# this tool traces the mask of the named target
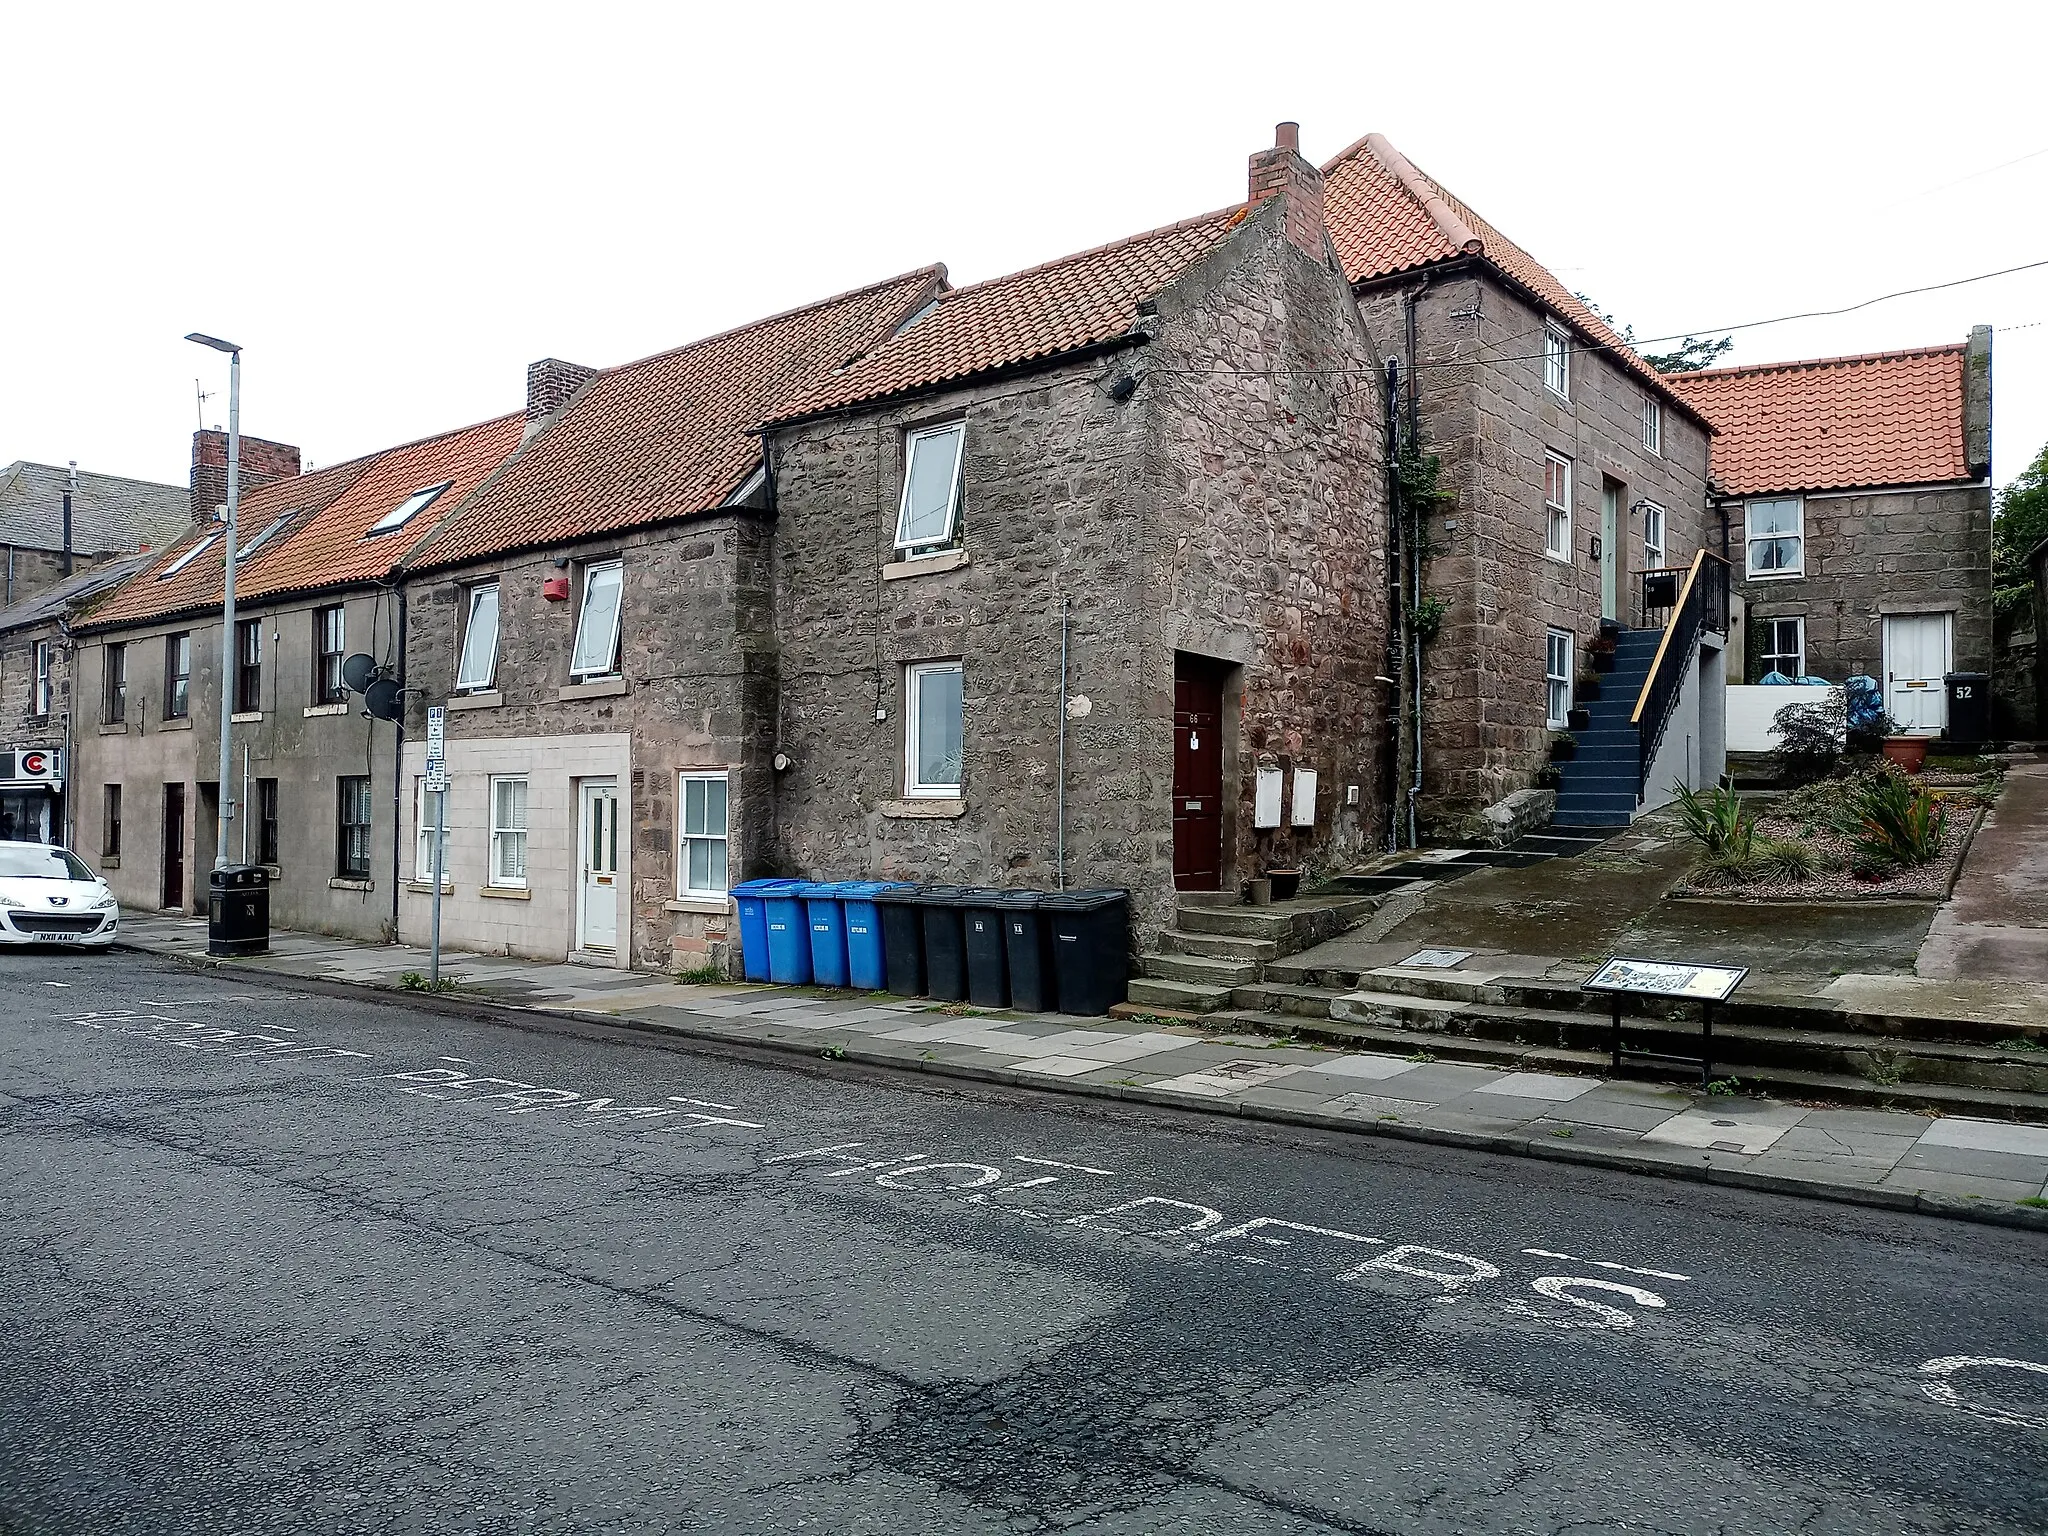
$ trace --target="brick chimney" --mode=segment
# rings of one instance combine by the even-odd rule
[[[1284,232],[1288,240],[1313,258],[1321,261],[1325,247],[1324,216],[1324,181],[1320,171],[1299,154],[1297,123],[1283,122],[1277,125],[1275,146],[1250,157],[1248,203],[1256,205],[1273,196],[1285,197]]]
[[[596,369],[554,358],[546,358],[529,364],[527,371],[527,399],[525,417],[529,425],[558,413],[576,391],[596,373]]]
[[[195,525],[211,525],[215,520],[215,509],[227,503],[228,433],[216,428],[196,431],[193,436],[190,479],[191,516]],[[255,488],[297,476],[302,472],[301,451],[298,447],[244,435],[240,439],[239,486],[244,497]]]

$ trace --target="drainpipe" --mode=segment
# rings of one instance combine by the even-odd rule
[[[1063,592],[1061,616],[1061,673],[1059,719],[1058,723],[1057,812],[1056,889],[1065,891],[1066,813],[1066,755],[1068,724],[1068,704],[1070,688],[1069,659],[1070,602]]]
[[[62,498],[62,561],[61,574],[67,578],[73,574],[73,495],[77,486],[76,463],[69,460],[69,477]]]
[[[1417,802],[1423,787],[1423,694],[1421,640],[1412,620],[1420,608],[1424,537],[1419,519],[1414,519],[1406,531],[1409,596],[1406,628],[1412,684],[1412,774],[1407,803],[1407,834],[1409,848],[1418,847]],[[1428,279],[1404,293],[1408,423],[1407,444],[1419,447],[1419,375],[1417,367],[1417,307],[1429,284]]]
[[[1404,708],[1402,617],[1404,590],[1402,570],[1403,544],[1400,533],[1400,499],[1397,463],[1399,427],[1400,365],[1397,359],[1387,359],[1384,368],[1384,425],[1388,488],[1388,512],[1385,541],[1388,594],[1385,675],[1377,679],[1389,688],[1387,756],[1380,775],[1387,820],[1384,850],[1391,853],[1399,847],[1398,799]]]
[[[73,686],[67,700],[62,766],[64,787],[62,799],[63,812],[58,830],[62,847],[73,847],[73,828],[75,820],[75,785],[73,765],[73,728],[77,691]],[[75,683],[76,649],[68,623],[68,616],[60,616],[58,628],[66,661],[66,677]]]
[[[401,691],[401,709],[394,731],[392,802],[393,818],[391,853],[391,931],[393,944],[399,941],[400,899],[400,867],[404,823],[403,806],[403,751],[405,733],[403,700],[408,696]],[[395,662],[398,682],[402,690],[406,683],[405,668],[407,619],[407,598],[402,576],[394,585],[396,604],[396,649]]]

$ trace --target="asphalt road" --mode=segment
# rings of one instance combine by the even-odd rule
[[[622,1032],[516,1025],[196,974],[143,956],[4,955],[0,979],[0,1531],[15,1532],[1443,1532],[2032,1532],[2048,1528],[2048,1248],[2039,1235],[1460,1152],[886,1075],[837,1063],[722,1055]]]

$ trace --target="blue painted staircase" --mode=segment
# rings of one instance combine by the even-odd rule
[[[1623,629],[1618,636],[1615,669],[1602,675],[1599,698],[1574,702],[1590,716],[1589,727],[1572,733],[1577,742],[1576,757],[1558,764],[1561,776],[1552,824],[1569,827],[1603,827],[1628,825],[1639,803],[1640,748],[1638,732],[1630,718],[1648,676],[1663,631],[1656,629]]]

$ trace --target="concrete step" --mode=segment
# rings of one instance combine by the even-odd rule
[[[1552,819],[1554,825],[1565,827],[1579,827],[1621,830],[1630,824],[1633,815],[1621,816],[1610,810],[1588,811],[1568,811],[1555,812]]]
[[[1242,1010],[1323,1020],[1330,1019],[1332,1006],[1343,993],[1341,989],[1320,985],[1276,982],[1269,978],[1234,988],[1232,992],[1233,1007]]]
[[[1140,977],[1129,980],[1126,1000],[1132,1004],[1200,1014],[1213,1013],[1231,1004],[1231,988],[1195,982],[1184,982],[1156,978]]]
[[[1264,962],[1278,958],[1279,946],[1272,940],[1187,932],[1171,929],[1161,934],[1161,947],[1168,952],[1222,959],[1237,959]]]
[[[1310,897],[1264,907],[1180,903],[1175,927],[1182,932],[1261,940],[1273,943],[1280,954],[1292,953],[1333,937],[1366,920],[1377,907],[1378,898],[1368,895],[1339,894]]]
[[[1154,953],[1142,954],[1140,961],[1142,972],[1148,978],[1199,983],[1225,988],[1256,981],[1260,976],[1261,964],[1257,960],[1211,958],[1175,953]]]

